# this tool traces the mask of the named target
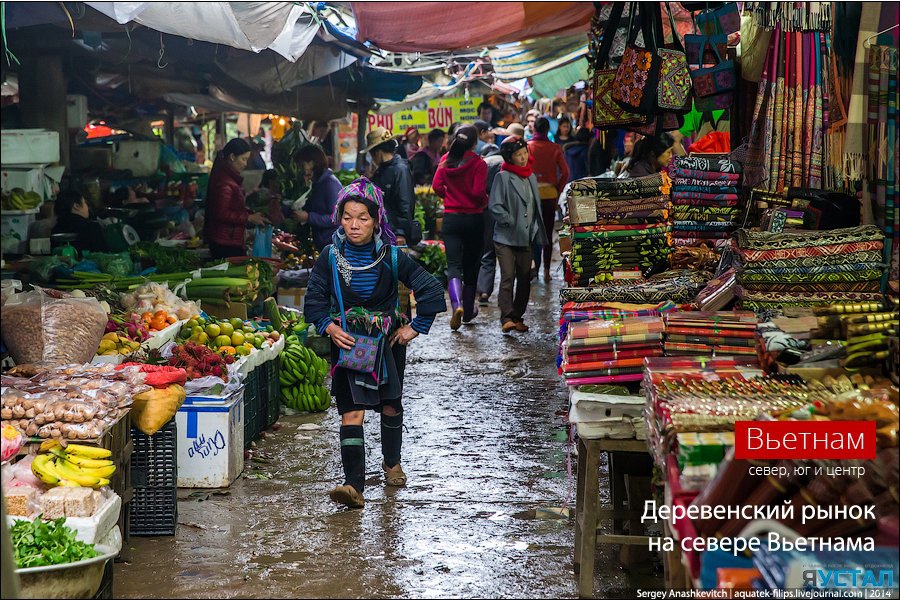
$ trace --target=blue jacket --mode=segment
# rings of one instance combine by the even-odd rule
[[[320,251],[331,242],[333,233],[337,230],[338,226],[333,223],[332,218],[338,195],[343,187],[331,169],[326,169],[318,180],[313,183],[311,192],[306,202],[304,210],[309,213],[309,222],[311,226],[314,245]]]

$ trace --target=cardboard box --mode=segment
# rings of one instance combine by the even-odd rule
[[[158,171],[160,154],[162,143],[154,141],[122,141],[115,143],[112,160],[113,168],[120,170],[129,170],[134,177],[149,177]]]
[[[1,216],[0,225],[0,235],[3,239],[2,251],[5,253],[20,254],[25,254],[28,248],[29,232],[31,225],[35,222],[36,216],[40,209],[35,209],[16,211],[3,211]]]
[[[60,145],[58,132],[39,129],[9,129],[0,131],[0,160],[4,166],[9,165],[44,165],[58,162],[60,158]]]
[[[221,319],[238,317],[244,320],[248,320],[248,307],[246,303],[238,302],[224,303],[226,302],[215,302],[206,300],[202,302],[201,308],[208,314]]]
[[[304,300],[307,288],[278,288],[277,293],[277,301],[279,305],[296,309],[302,311],[304,304]]]
[[[0,172],[0,187],[4,193],[16,188],[23,188],[26,192],[31,191],[38,193],[42,198],[46,199],[46,191],[44,182],[45,178],[44,172],[42,167],[34,168],[3,168]]]

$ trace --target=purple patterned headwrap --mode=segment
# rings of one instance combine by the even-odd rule
[[[341,222],[341,216],[339,212],[346,200],[362,199],[373,203],[377,206],[378,224],[382,241],[391,245],[396,245],[396,236],[391,230],[388,218],[385,210],[382,190],[366,177],[364,176],[357,179],[345,187],[339,192],[332,218],[334,224],[340,226]]]

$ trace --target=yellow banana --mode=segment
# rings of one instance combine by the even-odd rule
[[[53,452],[58,456],[84,469],[95,469],[113,466],[114,463],[110,460],[106,459],[93,459],[84,457],[76,454],[71,454],[59,453]]]
[[[91,468],[77,465],[80,471],[84,475],[96,477],[100,479],[107,479],[115,472],[116,468],[114,465],[110,465],[97,468]]]
[[[94,487],[99,488],[107,486],[110,484],[110,480],[102,477]]]
[[[59,484],[60,477],[53,467],[50,464],[50,455],[45,454],[41,455],[37,455],[32,463],[32,471],[34,475],[44,483],[52,486]]]
[[[57,439],[47,439],[42,442],[39,448],[39,453],[45,453],[51,451],[55,448],[61,447],[61,442]]]
[[[82,486],[75,482],[67,480],[60,480],[60,485],[64,487],[82,487]]]
[[[83,472],[79,467],[65,460],[57,459],[55,466],[57,471],[62,478],[76,483],[84,487],[94,487],[99,482],[100,478]]]
[[[93,459],[102,459],[109,458],[112,454],[110,450],[98,447],[79,444],[68,444],[66,447],[66,453]]]

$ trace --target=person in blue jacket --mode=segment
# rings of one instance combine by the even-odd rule
[[[296,159],[300,166],[306,180],[312,187],[303,209],[294,212],[295,218],[302,224],[309,223],[312,229],[313,242],[317,250],[321,251],[326,246],[331,243],[332,237],[338,226],[332,222],[332,217],[337,201],[338,195],[343,187],[331,169],[327,167],[327,159],[322,149],[317,146],[310,145],[302,148],[296,153]]]

